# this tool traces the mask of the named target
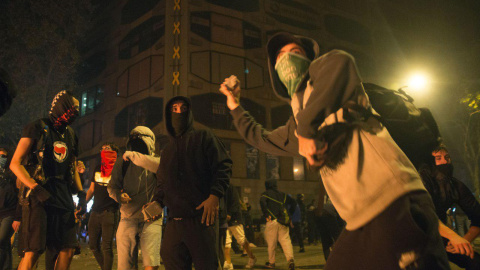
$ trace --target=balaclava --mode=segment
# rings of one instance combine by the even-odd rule
[[[452,181],[453,173],[453,165],[450,163],[446,164],[436,165],[434,170],[434,174],[438,188],[438,192],[442,199],[442,201],[446,201],[449,198],[454,199],[458,199],[458,195]]]
[[[101,153],[101,176],[104,177],[109,177],[111,174],[114,165],[117,158],[117,153],[116,151],[108,150],[102,150]]]
[[[189,109],[187,109],[187,111],[180,113],[171,112],[171,124],[176,136],[180,136],[181,135],[185,132],[188,127],[188,119]]]
[[[129,141],[130,151],[134,151],[145,155],[149,155],[149,152],[148,147],[144,141],[142,140],[141,135],[131,135]]]
[[[56,95],[53,100],[51,108],[49,112],[49,117],[53,124],[56,129],[60,130],[64,128],[68,125],[74,122],[79,112],[77,108],[74,103],[74,97],[70,93],[65,90],[63,90]]]
[[[287,52],[282,55],[277,61],[275,65],[275,69],[281,82],[284,84],[287,89],[289,97],[292,97],[299,85],[305,77],[307,75],[311,60],[304,56],[296,53]]]

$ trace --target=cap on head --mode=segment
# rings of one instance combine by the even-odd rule
[[[315,57],[315,53],[313,49],[314,45],[310,39],[302,38],[285,32],[281,32],[276,34],[268,41],[267,48],[268,53],[270,61],[274,66],[279,51],[286,45],[291,43],[295,43],[301,46],[305,51],[307,58],[313,61]]]

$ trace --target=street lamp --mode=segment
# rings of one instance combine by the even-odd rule
[[[418,93],[422,93],[427,91],[428,89],[429,84],[429,80],[428,76],[423,73],[418,72],[413,74],[409,77],[407,85],[409,89],[410,89]]]

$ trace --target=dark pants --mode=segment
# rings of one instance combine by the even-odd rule
[[[225,251],[226,237],[227,227],[223,227],[225,228],[219,228],[219,235],[218,240],[219,238],[218,244],[219,246],[218,257],[220,265],[220,267],[224,268],[223,267],[225,260]]]
[[[304,247],[303,239],[302,228],[301,222],[294,222],[293,225],[293,233],[300,247],[300,249],[303,249]]]
[[[325,260],[327,260],[334,243],[338,238],[344,227],[343,221],[339,220],[339,218],[325,211],[323,211],[321,216],[316,217],[316,222],[320,236]]]
[[[472,259],[466,255],[458,254],[447,253],[448,259],[453,263],[462,268],[465,268],[465,270],[480,270],[480,254],[476,252],[474,254],[474,258]]]
[[[354,269],[450,269],[445,250],[438,231],[438,218],[435,213],[433,204],[428,193],[421,191],[410,193],[397,199],[378,216],[365,225],[353,231],[343,230],[332,251],[325,266],[325,270],[338,269],[346,270]]]
[[[218,268],[217,245],[215,226],[207,226],[201,223],[201,217],[195,218],[185,218],[181,220],[169,219],[167,223],[164,237],[162,242],[161,251],[161,255],[165,268],[171,270],[192,270],[192,261],[196,270],[215,270]]]
[[[13,220],[13,216],[9,216],[2,219],[0,219],[0,270],[8,270],[12,269],[12,249],[10,240],[14,232],[12,226]]]
[[[113,253],[113,241],[116,231],[117,224],[118,220],[118,212],[114,210],[106,210],[102,212],[96,212],[92,211],[90,217],[88,227],[89,240],[89,244],[90,248],[102,270],[111,270],[112,268],[114,258]]]

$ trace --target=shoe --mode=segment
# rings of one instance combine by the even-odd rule
[[[272,263],[267,262],[265,265],[266,268],[273,269],[275,268],[275,263],[271,264]]]
[[[290,270],[294,270],[295,268],[294,264],[294,260],[293,259],[289,261],[288,262],[288,269]]]
[[[224,265],[224,270],[233,270],[234,268],[232,263],[228,264],[225,262]]]
[[[299,253],[305,253],[305,249],[303,248],[302,247],[299,251]]]
[[[247,257],[249,255],[245,253],[244,253],[240,256],[243,257]]]
[[[249,243],[249,247],[255,248],[258,247],[254,244],[253,243]]]
[[[251,258],[250,257],[248,263],[245,268],[250,269],[254,268],[255,262],[256,264],[257,258],[255,257]]]

